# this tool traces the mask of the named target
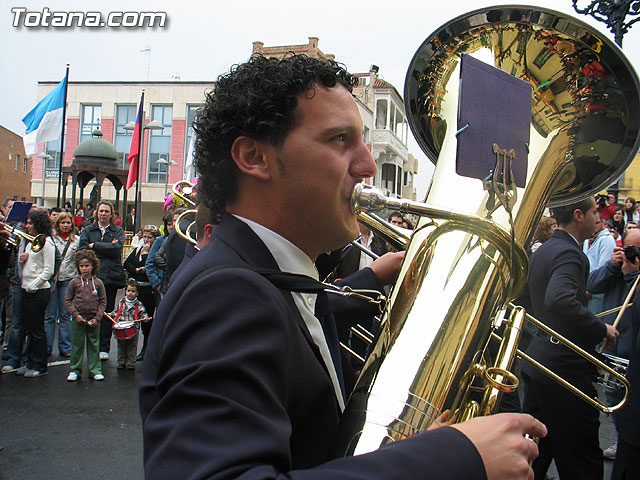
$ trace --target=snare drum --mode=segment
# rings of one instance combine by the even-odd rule
[[[134,321],[128,321],[126,322],[122,321],[114,323],[113,328],[114,334],[117,339],[122,340],[132,338],[137,334],[136,326]]]
[[[624,385],[615,377],[609,372],[600,370],[596,383],[611,389],[623,389]],[[618,373],[624,376],[626,376],[629,361],[630,360],[604,353],[603,355],[607,357],[609,366]]]

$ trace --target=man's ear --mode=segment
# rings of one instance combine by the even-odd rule
[[[213,225],[211,224],[206,224],[204,228],[204,237],[210,240],[211,238],[213,227]]]
[[[266,144],[250,137],[244,136],[240,136],[235,139],[231,148],[231,155],[237,167],[242,173],[260,180],[269,180],[271,175],[268,166],[268,162],[266,156]]]
[[[577,223],[581,223],[584,218],[585,214],[578,208],[579,209],[575,209],[573,213],[574,219]]]

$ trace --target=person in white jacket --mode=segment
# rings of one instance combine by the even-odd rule
[[[16,370],[16,374],[22,375],[26,378],[35,378],[47,374],[47,342],[44,324],[45,312],[50,296],[51,285],[49,281],[54,272],[55,260],[55,247],[50,237],[51,233],[51,224],[47,212],[36,210],[30,212],[26,222],[26,232],[31,235],[43,235],[47,237],[43,247],[37,252],[33,251],[31,242],[21,242],[18,259],[22,282],[22,299],[23,319],[25,330],[25,337],[30,335],[30,340],[27,344],[27,364]]]

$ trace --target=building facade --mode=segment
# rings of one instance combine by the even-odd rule
[[[21,201],[32,201],[31,182],[32,167],[31,160],[25,155],[22,137],[8,129],[0,125],[0,202],[9,197]]]
[[[118,153],[118,168],[128,169],[128,158],[133,132],[123,127],[131,122],[135,123],[142,91],[144,90],[144,125],[154,120],[165,128],[155,130],[145,129],[140,167],[142,206],[141,218],[143,222],[158,224],[161,218],[166,187],[169,191],[173,183],[183,179],[186,166],[186,160],[193,133],[192,123],[198,108],[203,104],[205,93],[213,87],[213,82],[196,82],[169,81],[165,82],[69,82],[65,133],[64,166],[72,165],[74,149],[84,140],[91,138],[92,132],[98,127],[103,133],[103,139],[113,143]],[[42,199],[44,173],[44,198],[46,206],[54,206],[57,200],[58,172],[60,157],[60,138],[38,145],[39,153],[33,157],[33,180],[31,188],[31,197]],[[43,98],[56,86],[57,82],[38,82],[38,99]],[[115,200],[115,190],[109,187],[106,180],[101,193],[103,199]],[[168,166],[158,162],[159,158],[178,164]],[[133,187],[128,193],[131,205],[134,200]],[[71,191],[67,191],[65,198],[70,198]],[[51,156],[44,159],[42,153]],[[87,188],[91,191],[91,182]]]
[[[64,166],[70,165],[73,159],[73,152],[80,142],[90,137],[94,129],[99,128],[103,134],[102,138],[114,144],[118,154],[118,167],[128,169],[127,159],[133,132],[124,128],[130,122],[135,122],[141,93],[144,88],[144,124],[154,120],[163,126],[163,130],[147,130],[144,137],[141,168],[142,222],[158,224],[162,216],[165,188],[184,178],[193,132],[192,124],[198,108],[203,104],[206,92],[214,87],[214,81],[193,82],[177,81],[153,82],[71,82],[68,86],[64,157]],[[371,71],[363,74],[355,74],[359,81],[353,92],[364,123],[364,139],[378,165],[378,173],[371,183],[386,190],[387,194],[415,199],[412,179],[417,171],[417,161],[409,155],[407,145],[408,127],[401,98],[394,86],[378,77],[378,67],[372,67]],[[44,201],[46,206],[56,205],[60,154],[60,139],[40,144],[37,156],[33,157],[33,178],[30,196]],[[261,42],[253,42],[253,53],[268,56],[283,56],[289,53],[303,53],[313,57],[333,59],[333,55],[323,53],[318,47],[318,38],[310,37],[307,44],[267,47]],[[38,82],[38,99],[43,98],[56,86],[57,82]],[[102,198],[115,200],[115,192],[106,181],[101,191]],[[178,163],[168,168],[160,159]],[[134,198],[133,191],[128,191],[128,198],[132,204]],[[67,190],[65,197],[69,199],[71,193]]]

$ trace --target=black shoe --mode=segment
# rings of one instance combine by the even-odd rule
[[[60,356],[64,358],[69,358],[71,355],[71,353],[69,352],[60,352]]]

